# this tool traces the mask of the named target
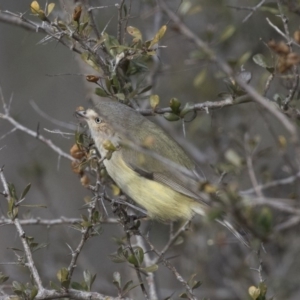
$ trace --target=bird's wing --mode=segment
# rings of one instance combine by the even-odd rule
[[[199,182],[183,174],[178,170],[154,158],[149,155],[138,152],[131,149],[122,149],[122,155],[124,160],[129,167],[141,176],[142,176],[150,180],[153,180],[169,187],[178,192],[201,202],[204,202],[202,198],[197,191],[199,186]],[[193,170],[185,169],[188,171],[192,171]]]

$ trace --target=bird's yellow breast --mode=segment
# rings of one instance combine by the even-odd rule
[[[134,200],[134,201],[147,210],[150,217],[165,220],[190,219],[194,213],[193,208],[197,206],[197,202],[193,199],[177,192],[169,187],[153,180],[141,176],[129,167],[127,165],[122,158],[121,152],[117,151],[113,153],[113,154],[110,160],[105,160],[104,163],[108,173],[121,189],[126,194]]]

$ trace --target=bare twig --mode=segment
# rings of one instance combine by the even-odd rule
[[[272,181],[262,185],[260,185],[257,187],[261,190],[262,190],[279,187],[282,185],[286,185],[291,184],[300,179],[300,172],[297,173],[297,174],[285,178]],[[241,195],[246,195],[255,192],[254,188],[252,188],[240,192]]]
[[[138,278],[141,289],[143,293],[145,299],[147,300],[149,299],[148,294],[146,290],[145,286],[142,279],[141,272],[139,268],[139,266],[135,266],[135,270]],[[129,250],[133,256],[134,258],[135,256],[135,254],[131,243],[131,239],[130,232],[126,232],[127,242]]]
[[[157,287],[155,280],[155,273],[153,272],[148,272],[147,275],[146,279],[147,281],[149,292],[149,298],[152,300],[158,300]],[[144,251],[144,258],[145,266],[148,267],[153,265],[154,263],[152,259],[150,257],[150,252],[146,251]],[[137,235],[135,235],[137,243],[141,248],[145,250],[146,248],[145,242],[143,238],[141,236]]]
[[[141,236],[145,239],[151,250],[152,251],[159,257],[160,257],[160,261],[173,273],[178,281],[184,286],[187,291],[187,295],[189,299],[193,300],[197,300],[191,288],[188,284],[179,273],[177,270],[170,262],[160,255],[160,253],[158,252],[150,241],[148,237],[144,235]]]
[[[236,105],[244,103],[247,103],[252,101],[252,97],[249,95],[245,95],[235,98],[234,98],[230,95],[224,99],[216,101],[206,101],[201,103],[197,103],[193,105],[194,106],[190,108],[194,110],[195,111],[203,111],[208,112],[211,110],[215,110],[223,108],[223,107]],[[167,112],[172,112],[172,110],[169,106],[165,108],[155,108],[155,110],[151,109],[140,109],[138,110],[141,114],[145,116],[149,116],[157,114],[163,114]]]
[[[19,221],[22,226],[35,225],[40,225],[49,227],[53,226],[64,225],[73,225],[78,224],[83,221],[82,220],[81,218],[73,218],[61,217],[57,219],[48,219],[34,218],[19,220]],[[119,224],[118,220],[114,218],[108,218],[102,221],[101,219],[100,224]],[[13,221],[10,219],[2,217],[1,219],[0,217],[0,226],[7,225],[13,225]]]
[[[122,42],[122,32],[123,14],[122,10],[126,0],[121,0],[121,2],[118,6],[118,20],[117,35],[117,39],[120,45]]]
[[[181,226],[180,227],[175,233],[171,232],[170,231],[170,236],[168,241],[166,245],[164,247],[160,252],[157,258],[152,262],[157,263],[165,254],[170,248],[180,235],[185,231],[186,231],[188,224],[189,226],[190,220],[188,220]]]
[[[11,123],[14,127],[16,129],[22,131],[31,136],[44,143],[55,152],[60,156],[66,158],[70,160],[75,160],[72,156],[65,152],[60,148],[54,144],[51,140],[46,138],[42,135],[41,135],[37,132],[30,129],[22,125],[9,115],[0,113],[0,118],[4,119]]]
[[[249,176],[254,189],[258,197],[263,197],[263,195],[258,183],[255,173],[253,165],[252,156],[252,154],[250,150],[249,145],[248,139],[249,139],[248,135],[246,133],[244,143],[246,154],[246,159],[248,170]]]
[[[243,20],[242,22],[244,23],[245,22],[252,16],[254,12],[255,12],[264,4],[266,0],[261,0],[263,1],[260,1],[257,5],[253,7],[237,6],[228,5],[228,7],[233,8],[237,10],[244,10],[251,11]]]
[[[93,224],[93,214],[95,210],[96,202],[95,198],[94,200],[89,203],[89,209],[88,207],[89,215],[89,221],[91,225],[82,225],[81,230],[81,239],[77,247],[71,254],[72,256],[71,261],[68,267],[68,276],[66,280],[71,281],[72,276],[75,269],[78,258],[86,242],[90,237],[91,236],[90,234],[95,224]]]
[[[39,294],[43,292],[44,288],[42,284],[42,282],[36,267],[33,259],[30,247],[27,240],[26,235],[20,223],[18,218],[17,217],[11,220],[14,224],[21,240],[25,253],[27,262],[26,263],[26,264],[29,269],[31,274],[32,274],[35,284],[36,284],[39,291],[37,296],[39,296]],[[8,184],[5,178],[3,171],[3,166],[0,170],[0,179],[4,188],[4,193],[5,191],[7,201],[10,201],[11,196],[9,191]]]

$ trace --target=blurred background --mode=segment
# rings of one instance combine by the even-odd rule
[[[94,69],[84,66],[78,55],[55,41],[41,42],[45,34],[30,32],[16,26],[0,23],[0,83],[5,100],[11,99],[11,115],[20,123],[33,130],[39,129],[39,133],[50,139],[67,153],[75,141],[72,135],[63,136],[46,131],[59,129],[65,132],[75,133],[73,129],[60,127],[43,116],[38,109],[52,118],[77,127],[74,111],[79,106],[87,107],[95,86],[85,81],[85,75],[95,73]],[[293,150],[288,142],[283,150],[275,137],[282,136],[288,139],[281,125],[254,103],[246,103],[207,112],[198,112],[198,117],[185,125],[187,134],[184,138],[181,122],[169,122],[161,116],[151,118],[171,134],[195,160],[211,182],[217,182],[220,175],[216,170],[227,164],[225,153],[231,148],[243,158],[243,146],[245,133],[258,143],[257,152],[262,152],[255,162],[255,170],[260,183],[293,175]],[[229,62],[237,73],[243,68],[252,73],[251,84],[262,94],[270,73],[253,62],[252,57],[259,53],[265,54],[268,64],[274,65],[275,56],[265,44],[271,39],[278,41],[283,39],[267,24],[266,17],[283,31],[282,19],[278,17],[277,1],[268,1],[243,22],[252,10],[245,10],[240,7],[254,7],[260,1],[222,0],[165,1],[198,36],[208,43],[221,58]],[[79,218],[82,213],[83,198],[92,194],[82,186],[77,175],[72,172],[68,159],[61,158],[46,145],[22,132],[16,131],[0,139],[0,165],[5,165],[5,176],[9,182],[13,182],[19,194],[30,181],[32,186],[25,203],[46,205],[47,208],[21,209],[20,218],[35,218],[56,219],[62,216]],[[259,283],[258,273],[250,268],[259,267],[259,258],[254,252],[244,248],[223,227],[196,217],[178,245],[174,246],[167,256],[186,279],[194,273],[203,284],[195,293],[199,298],[220,299],[249,299],[248,288]],[[219,93],[228,91],[224,80],[225,76],[214,63],[209,62],[195,46],[178,33],[178,28],[170,22],[157,56],[148,65],[146,76],[156,74],[151,94],[158,94],[161,100],[160,107],[166,107],[172,97],[177,97],[183,104],[220,100]],[[268,287],[268,296],[277,299],[300,299],[299,278],[299,224],[283,232],[272,232],[270,241],[265,244],[265,251],[260,255],[263,262],[263,275]],[[138,282],[134,272],[125,264],[116,264],[107,257],[118,248],[112,237],[122,237],[123,231],[120,225],[104,224],[100,235],[88,241],[80,255],[74,279],[82,281],[82,271],[87,269],[98,275],[93,290],[110,295],[118,295],[112,281],[112,273],[119,270],[125,282],[131,279]],[[26,226],[26,233],[34,237],[37,242],[45,242],[49,245],[33,255],[45,282],[56,280],[56,273],[63,266],[67,267],[71,258],[67,243],[74,249],[80,240],[80,234],[68,226]],[[133,1],[129,25],[139,28],[146,40],[150,39],[168,19],[157,7],[155,1]],[[0,270],[15,280],[27,282],[29,272],[23,267],[4,264],[15,261],[16,257],[10,247],[21,248],[20,240],[13,225],[0,227]],[[117,0],[90,1],[92,6],[109,6],[95,11],[97,27],[101,30],[108,24],[106,32],[116,36],[117,26]],[[183,288],[169,271],[161,265],[156,273],[160,299],[182,292]],[[27,18],[38,21],[29,11],[31,1],[0,0],[0,10],[26,14]],[[170,225],[152,222],[149,236],[157,248],[161,250],[168,238]],[[241,191],[252,187],[246,167],[227,173],[226,182],[236,184]],[[298,188],[296,184],[282,186],[267,192],[270,197],[292,198],[299,202]],[[275,94],[287,96],[288,82],[276,75],[266,95],[273,101]],[[292,4],[298,5],[295,0],[287,6],[283,5],[291,33],[300,28],[297,10],[291,11]],[[274,226],[291,216],[272,210],[272,222]],[[7,121],[0,119],[0,138],[13,128]],[[54,1],[56,5],[51,17],[62,17],[67,13],[61,10],[59,1]],[[7,204],[3,197],[1,202],[1,212],[6,218]],[[65,8],[70,15],[69,6],[74,6],[74,2],[66,1]],[[141,299],[140,290],[130,296]],[[143,106],[149,105],[146,99],[141,102]],[[299,104],[294,100],[293,104],[296,108]]]

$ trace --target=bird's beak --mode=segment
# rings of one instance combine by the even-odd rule
[[[85,110],[78,110],[75,112],[75,116],[78,118],[83,119],[87,119],[86,112]]]

